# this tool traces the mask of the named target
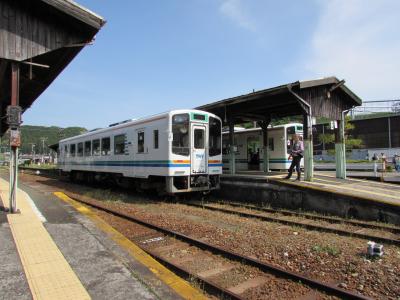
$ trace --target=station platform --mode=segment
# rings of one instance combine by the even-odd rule
[[[368,220],[376,220],[400,224],[400,185],[368,180],[352,178],[338,180],[332,172],[315,172],[313,181],[296,181],[295,173],[290,181],[284,178],[288,173],[274,172],[266,174],[259,171],[239,171],[234,175],[224,174],[221,179],[221,196],[232,197],[239,201],[256,202],[293,209],[303,209],[346,217],[355,217]]]
[[[6,213],[9,189],[5,174],[0,174],[0,206],[4,206],[0,213],[0,255],[1,259],[0,270],[0,299],[123,299],[207,299],[203,294],[160,264],[120,234],[87,208],[75,203],[62,194],[45,191],[40,192],[20,183],[17,193],[17,205],[20,212],[15,214]]]

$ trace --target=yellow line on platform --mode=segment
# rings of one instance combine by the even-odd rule
[[[11,230],[32,295],[33,299],[47,300],[60,299],[90,299],[89,295],[76,275],[41,222],[37,214],[34,212],[27,194],[18,189],[17,192],[17,201],[20,212],[19,214],[8,214],[7,217]],[[8,182],[0,178],[1,199],[7,199],[8,193]]]
[[[161,280],[170,287],[178,294],[185,299],[208,299],[202,292],[194,288],[186,281],[181,278],[159,263],[139,247],[107,223],[86,206],[79,203],[61,192],[55,192],[54,194],[59,198],[74,207],[78,211],[93,221],[97,227],[107,234],[110,238],[128,252],[133,257],[145,266]]]
[[[398,188],[399,186],[395,184],[386,182],[376,182],[372,180],[366,180],[354,178],[348,177],[347,176],[346,180],[351,181],[360,182],[376,185],[382,185],[390,187]],[[336,176],[331,175],[324,173],[317,172],[316,175],[333,178],[336,178]]]
[[[338,184],[334,186],[337,186],[339,189],[341,186],[341,184],[351,184],[353,185],[358,183],[356,182],[343,182],[332,180],[323,179],[318,177],[314,177],[313,179],[319,181],[328,182],[336,184]],[[379,187],[375,185],[370,186],[360,185],[359,186],[359,187],[376,189],[377,190],[382,190],[387,192],[388,190],[388,189],[383,187]],[[391,191],[394,192],[399,192],[397,191]],[[389,194],[384,194],[387,195],[391,195]],[[363,191],[366,192],[366,190]]]
[[[385,203],[397,206],[400,206],[400,198],[394,196],[384,195],[379,193],[369,192],[367,193],[387,197],[394,198],[399,201],[399,202],[395,202],[387,200],[381,199],[377,199],[376,197],[365,195],[365,191],[346,187],[341,187],[336,185],[332,185],[313,182],[307,182],[303,181],[299,183],[287,180],[276,180],[276,181],[295,186],[300,187],[304,187],[318,191],[335,193],[346,196],[355,196],[355,195],[339,190],[344,189],[354,191],[358,193],[356,196],[362,199],[371,200],[377,202]],[[334,189],[324,189],[317,186],[316,185],[331,187],[334,187]],[[364,193],[364,195],[359,195],[360,192]]]

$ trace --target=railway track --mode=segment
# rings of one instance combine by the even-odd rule
[[[252,210],[256,210],[264,212],[273,213],[278,213],[287,216],[295,216],[313,220],[318,220],[328,222],[334,224],[345,224],[357,226],[361,226],[365,228],[389,231],[396,234],[400,234],[400,227],[397,227],[389,225],[383,225],[373,224],[357,220],[335,217],[319,215],[304,212],[292,211],[282,209],[278,209],[263,207],[241,203],[226,201],[215,201],[215,203],[224,204],[228,204],[229,206],[246,208]]]
[[[344,236],[356,237],[377,242],[400,246],[400,238],[389,238],[376,235],[369,235],[360,232],[328,227],[315,224],[300,222],[277,217],[270,215],[256,214],[227,208],[219,207],[207,204],[201,203],[188,202],[187,205],[198,207],[210,210],[222,212],[237,215],[248,218],[255,218],[263,221],[280,223],[285,225],[302,227],[311,230],[315,230],[324,232],[333,233]],[[380,230],[390,231],[396,234],[400,232],[400,228],[382,226],[347,220],[343,220],[343,223],[347,223],[356,226]],[[229,204],[224,206],[241,207],[248,209],[256,210],[270,214],[281,213],[283,211],[266,208],[258,208],[254,206],[227,203]],[[313,219],[311,214],[307,214],[284,211],[284,215],[303,217],[307,219]],[[327,217],[316,216],[315,220],[321,220],[333,223],[342,223],[339,219]]]
[[[376,242],[400,246],[400,228],[396,226],[373,224],[357,220],[311,214],[311,213],[300,212],[262,207],[241,203],[226,201],[212,201],[211,204],[215,203],[237,208],[242,209],[246,209],[263,213],[267,213],[269,215],[263,215],[219,207],[211,206],[203,203],[189,202],[185,202],[185,204],[199,207],[211,210],[237,215],[248,218],[256,218],[265,221],[279,223],[290,226],[298,226],[306,229],[337,234],[343,236],[356,237],[368,240],[373,240]],[[304,218],[313,221],[321,221],[333,224],[342,224],[358,227],[357,231],[353,231],[337,228],[333,228],[316,224],[302,222],[285,219],[281,217],[273,216],[273,214],[279,214],[283,216]],[[375,235],[371,235],[360,232],[363,228],[388,232],[389,232],[396,236],[395,238],[391,238]],[[45,171],[38,175],[48,177],[62,179],[55,170],[43,170]],[[28,167],[27,172],[35,174],[36,169],[29,169]]]
[[[364,296],[315,279],[263,262],[254,258],[239,254],[191,237],[148,222],[123,212],[112,209],[103,204],[99,201],[83,196],[66,192],[69,197],[77,201],[101,211],[156,231],[159,234],[153,235],[147,235],[138,238],[137,242],[144,250],[157,259],[179,273],[183,274],[187,277],[193,278],[200,282],[210,293],[219,297],[234,299],[243,299],[240,293],[236,293],[222,287],[211,280],[204,276],[194,273],[178,264],[166,259],[161,255],[145,246],[147,244],[164,239],[169,239],[174,238],[190,246],[193,246],[205,251],[212,253],[232,262],[232,264],[241,264],[255,268],[270,276],[272,274],[278,278],[289,280],[294,283],[301,283],[314,290],[346,299],[371,299]]]

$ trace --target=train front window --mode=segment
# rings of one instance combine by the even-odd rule
[[[220,155],[221,153],[221,121],[213,117],[210,117],[209,122],[209,156],[213,156]]]
[[[172,148],[172,153],[175,154],[187,156],[189,155],[189,114],[177,114],[172,117],[172,131],[173,135]]]
[[[195,129],[194,132],[194,148],[197,149],[204,149],[205,145],[204,132],[206,132],[202,129]]]

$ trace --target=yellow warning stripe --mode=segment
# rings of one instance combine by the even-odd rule
[[[341,187],[339,186],[343,186],[340,184],[347,184],[345,183],[344,183],[332,180],[328,180],[317,177],[314,177],[313,180],[321,181],[324,182],[328,182],[336,184],[338,184],[334,186]],[[386,188],[378,187],[374,185],[371,186],[359,185],[360,187],[367,188],[371,188],[377,190],[382,190],[386,192],[388,192],[388,189]],[[357,182],[351,182],[348,184],[357,184]],[[399,191],[391,191],[395,193]],[[367,192],[365,189],[364,192]],[[387,194],[385,195],[389,195],[391,194]]]
[[[336,189],[343,189],[354,191],[358,193],[363,192],[361,193],[365,193],[366,192],[361,190],[345,187],[341,187],[336,185],[332,185],[313,182],[309,182],[303,181],[301,185],[299,183],[286,180],[276,180],[278,181],[289,185],[304,187],[318,191],[335,193],[340,195],[349,196],[355,196],[353,195]],[[393,205],[398,206],[400,206],[400,202],[394,202],[382,199],[378,199],[375,197],[369,197],[369,196],[364,194],[364,195],[357,194],[357,197],[359,197],[362,199],[371,200],[375,202],[379,202]],[[372,192],[368,192],[368,193],[377,195],[391,198],[395,198],[397,200],[400,200],[400,198],[396,198],[397,197]],[[334,187],[335,189],[324,189],[314,185],[326,186],[330,187]],[[308,183],[305,186],[304,183]]]
[[[43,300],[64,299],[91,299],[88,293],[71,267],[68,263],[59,249],[34,211],[31,205],[29,196],[24,192],[18,189],[17,192],[17,201],[20,210],[20,214],[8,214],[7,217],[16,246],[27,280],[33,299]],[[8,183],[4,180],[0,178],[1,195],[4,200],[8,192]],[[8,259],[4,256],[3,259]]]
[[[159,263],[139,247],[115,229],[108,224],[91,210],[88,207],[81,204],[61,192],[55,192],[54,194],[59,198],[74,207],[78,211],[92,220],[96,225],[100,229],[104,232],[115,242],[128,252],[133,257],[145,266],[161,280],[169,286],[178,294],[185,299],[208,299],[202,292],[194,288],[186,281],[181,278]]]
[[[351,181],[367,183],[375,186],[376,185],[381,185],[391,187],[398,188],[398,185],[390,183],[384,182],[375,182],[371,180],[365,180],[354,178],[349,177],[345,179]],[[322,176],[327,177],[336,178],[335,176],[324,173],[318,173],[316,174]]]

